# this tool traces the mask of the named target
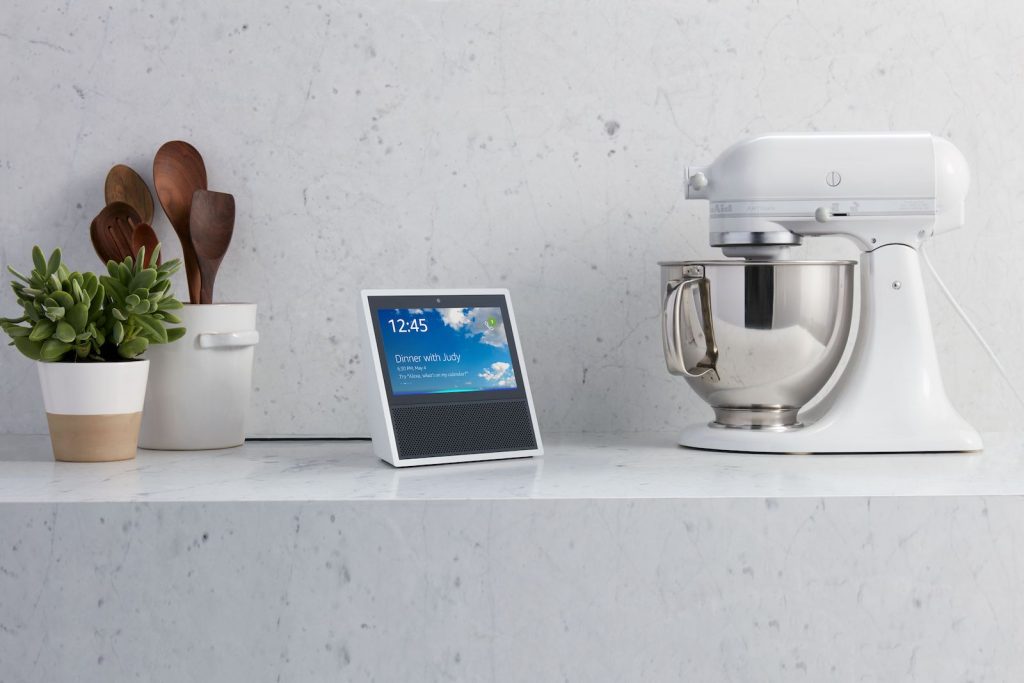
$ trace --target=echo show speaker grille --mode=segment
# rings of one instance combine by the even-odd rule
[[[391,415],[399,459],[408,459],[506,451],[529,450],[537,448],[528,402],[524,400],[487,402],[441,404],[391,407]]]

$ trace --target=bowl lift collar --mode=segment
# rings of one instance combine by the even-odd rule
[[[943,385],[925,294],[918,252],[926,238],[964,225],[964,202],[969,184],[969,169],[963,156],[950,141],[924,133],[882,134],[808,134],[768,135],[738,143],[724,152],[711,166],[687,168],[687,199],[710,199],[710,242],[729,256],[762,259],[784,258],[790,246],[800,244],[804,236],[844,235],[862,250],[860,262],[861,297],[859,330],[848,363],[831,389],[814,406],[801,413],[801,428],[768,433],[752,429],[725,429],[700,425],[687,428],[679,439],[682,445],[707,449],[792,453],[979,451],[983,446],[979,435],[951,405]],[[706,381],[714,381],[714,372],[707,372]]]

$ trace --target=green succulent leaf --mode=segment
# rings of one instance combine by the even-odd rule
[[[175,324],[181,324],[182,320],[177,316],[171,313],[165,311],[161,311],[161,312],[154,315],[160,315],[166,323]]]
[[[48,319],[55,322],[63,318],[66,310],[62,307],[56,306],[45,307],[45,314]]]
[[[89,306],[83,302],[73,305],[66,316],[65,320],[73,327],[77,334],[85,330],[89,317]]]
[[[32,281],[27,277],[12,267],[8,265],[7,270],[13,275],[26,283],[26,284],[31,285]]]
[[[46,362],[54,362],[60,360],[67,352],[71,350],[71,344],[54,339],[49,339],[42,344],[39,353],[39,359]]]
[[[157,281],[157,271],[151,268],[147,268],[140,271],[133,277],[129,289],[134,290],[143,289],[147,290]]]
[[[168,343],[168,334],[166,329],[160,321],[157,321],[148,316],[137,316],[134,322],[140,327],[147,338],[151,341],[162,344]]]
[[[83,288],[90,297],[95,297],[99,284],[99,279],[92,273],[86,273],[84,277]]]
[[[111,330],[111,339],[114,344],[118,345],[122,343],[124,339],[124,327],[122,322],[114,320]]]
[[[57,323],[56,330],[53,336],[58,340],[69,344],[75,341],[76,333],[74,327],[64,320]]]
[[[43,277],[47,277],[49,274],[47,271],[47,263],[42,251],[38,246],[34,246],[32,252],[32,256],[35,272],[41,273]]]
[[[72,295],[64,291],[55,291],[51,298],[55,301],[55,305],[61,307],[68,309],[75,305],[75,300]]]
[[[16,348],[24,355],[33,360],[39,360],[42,343],[37,341],[33,341],[26,337],[18,337],[13,339],[13,342]]]
[[[12,339],[21,338],[27,338],[33,329],[16,325],[4,326],[4,332],[9,335]]]
[[[168,343],[176,341],[181,338],[186,334],[186,328],[182,327],[177,327],[173,328],[166,328]]]
[[[128,294],[128,291],[125,285],[115,278],[105,277],[100,280],[111,296],[112,296],[119,300],[123,301]]]
[[[61,264],[61,252],[59,248],[53,251],[47,263],[46,268],[47,275],[53,274],[57,273]]]
[[[183,308],[184,304],[176,299],[164,299],[160,301],[159,310],[163,311],[174,310],[178,310]]]
[[[34,327],[28,337],[31,341],[40,342],[44,341],[52,336],[56,329],[56,324],[48,320],[43,320]]]
[[[138,337],[119,345],[117,349],[118,356],[128,359],[133,358],[141,354],[148,348],[149,342],[145,337]]]
[[[96,321],[102,312],[102,310],[105,290],[103,286],[98,286],[96,293],[89,305],[88,318],[91,321]]]

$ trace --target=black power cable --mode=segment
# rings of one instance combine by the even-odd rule
[[[320,437],[314,436],[256,436],[254,437],[246,437],[245,441],[250,442],[294,441],[292,442],[307,441],[327,441],[336,442],[353,441],[367,442],[371,441],[371,437],[357,436],[344,437],[340,436],[324,436]]]

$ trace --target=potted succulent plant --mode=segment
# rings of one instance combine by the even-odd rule
[[[11,344],[37,364],[55,459],[90,462],[131,459],[135,456],[150,362],[136,358],[152,345],[173,342],[185,334],[184,327],[168,327],[181,322],[172,312],[183,307],[170,290],[170,276],[180,268],[180,261],[174,260],[146,268],[145,249],[120,263],[108,261],[106,275],[72,272],[63,264],[59,248],[47,260],[38,246],[32,251],[33,269],[28,277],[8,266],[15,279],[11,285],[23,313],[18,318],[0,318],[0,328],[12,338]],[[155,264],[158,246],[150,263]]]

